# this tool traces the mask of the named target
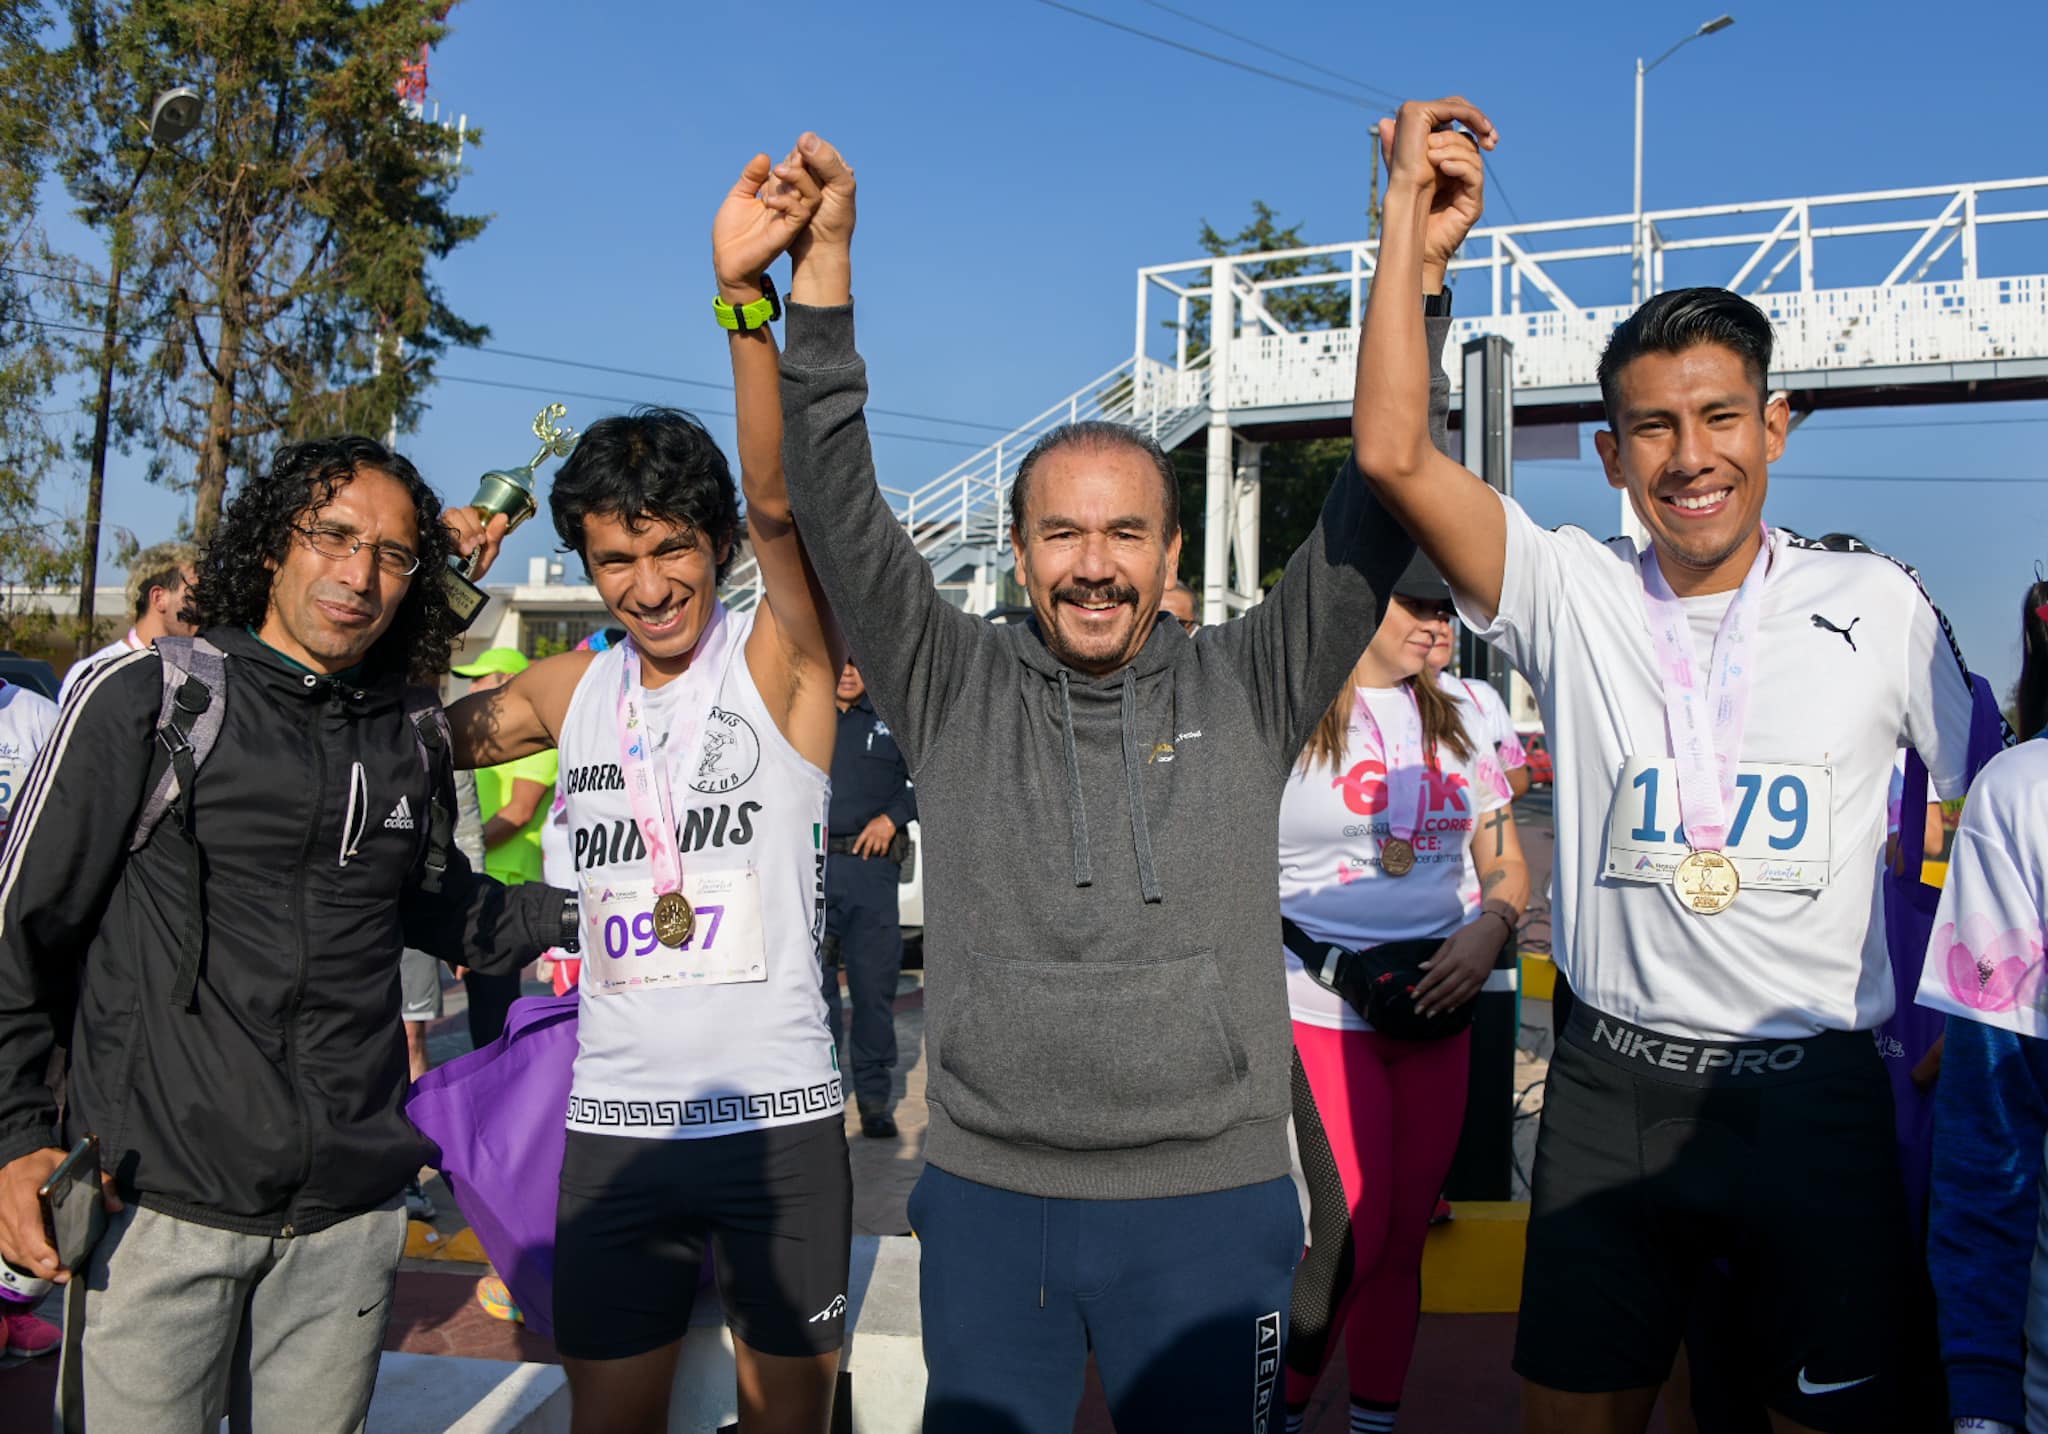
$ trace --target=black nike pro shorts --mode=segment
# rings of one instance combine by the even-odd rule
[[[1799,1040],[1716,1043],[1670,1037],[1608,1016],[1577,1001],[1550,1064],[1538,1144],[1514,1369],[1535,1384],[1567,1392],[1604,1393],[1662,1385],[1669,1376],[1704,1273],[1724,1272],[1756,1366],[1750,1380],[1770,1409],[1825,1434],[1892,1430],[1913,1393],[1901,1385],[1927,1364],[1909,1346],[1925,1325],[1915,1317],[1920,1278],[1900,1176],[1889,1082],[1869,1033],[1829,1032]]]

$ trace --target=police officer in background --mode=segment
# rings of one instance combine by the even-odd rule
[[[898,1057],[892,1008],[902,956],[897,891],[910,843],[905,827],[916,817],[915,796],[906,763],[885,722],[876,714],[855,661],[849,658],[837,682],[838,727],[831,776],[826,877],[827,910],[824,949],[824,994],[835,1041],[840,1040],[841,1008],[836,967],[843,964],[852,1012],[847,1063],[865,1137],[894,1138],[892,1074]]]

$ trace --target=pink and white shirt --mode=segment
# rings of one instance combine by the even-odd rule
[[[1388,877],[1381,867],[1380,847],[1390,834],[1388,774],[1377,729],[1355,703],[1343,755],[1334,774],[1327,762],[1297,763],[1282,797],[1279,824],[1279,884],[1282,912],[1316,940],[1359,950],[1398,940],[1446,938],[1475,917],[1480,905],[1479,878],[1469,849],[1482,818],[1507,804],[1506,787],[1479,713],[1468,697],[1448,689],[1475,750],[1466,760],[1441,745],[1422,775],[1422,816],[1414,836],[1415,866],[1406,877]],[[1316,983],[1285,948],[1290,1011],[1295,1021],[1332,1029],[1369,1030],[1370,1025],[1339,997]]]

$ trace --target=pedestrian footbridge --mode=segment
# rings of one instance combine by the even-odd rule
[[[1511,345],[1515,426],[1572,425],[1599,417],[1596,360],[1613,326],[1630,311],[1634,274],[1651,290],[1716,283],[1750,296],[1773,320],[1779,340],[1772,387],[1786,391],[1797,414],[1829,408],[2048,399],[2048,178],[2026,178],[1489,226],[1474,230],[1452,267],[1455,346],[1497,335]],[[1377,257],[1374,239],[1152,266],[1137,271],[1133,354],[971,458],[912,490],[884,489],[923,553],[970,611],[994,606],[1004,565],[1008,486],[1031,443],[1056,424],[1093,417],[1141,426],[1169,450],[1199,444],[1207,451],[1204,620],[1214,621],[1257,602],[1259,450],[1266,442],[1346,433],[1358,331]],[[745,607],[757,598],[758,574],[747,561],[730,575],[727,601]],[[1460,404],[1464,367],[1449,355],[1454,409]]]

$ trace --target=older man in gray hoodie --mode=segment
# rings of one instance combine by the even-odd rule
[[[1274,846],[1281,791],[1295,757],[1372,633],[1386,592],[1414,549],[1348,463],[1278,586],[1242,619],[1189,634],[1154,620],[1180,555],[1177,488],[1168,458],[1138,432],[1108,424],[1075,424],[1042,438],[1016,475],[1011,540],[1034,620],[996,627],[951,607],[878,490],[865,422],[866,372],[854,346],[850,278],[854,175],[831,147],[806,134],[786,172],[822,191],[816,218],[796,246],[783,374],[789,492],[817,574],[916,777],[925,836],[929,1163],[909,1207],[921,1240],[928,1430],[1070,1431],[1092,1347],[1119,1431],[1257,1427],[1273,1406],[1291,1277],[1303,1236],[1289,1165],[1291,1039],[1281,960]],[[1448,212],[1430,230],[1438,282],[1470,219]],[[1434,384],[1439,436],[1448,381]]]

